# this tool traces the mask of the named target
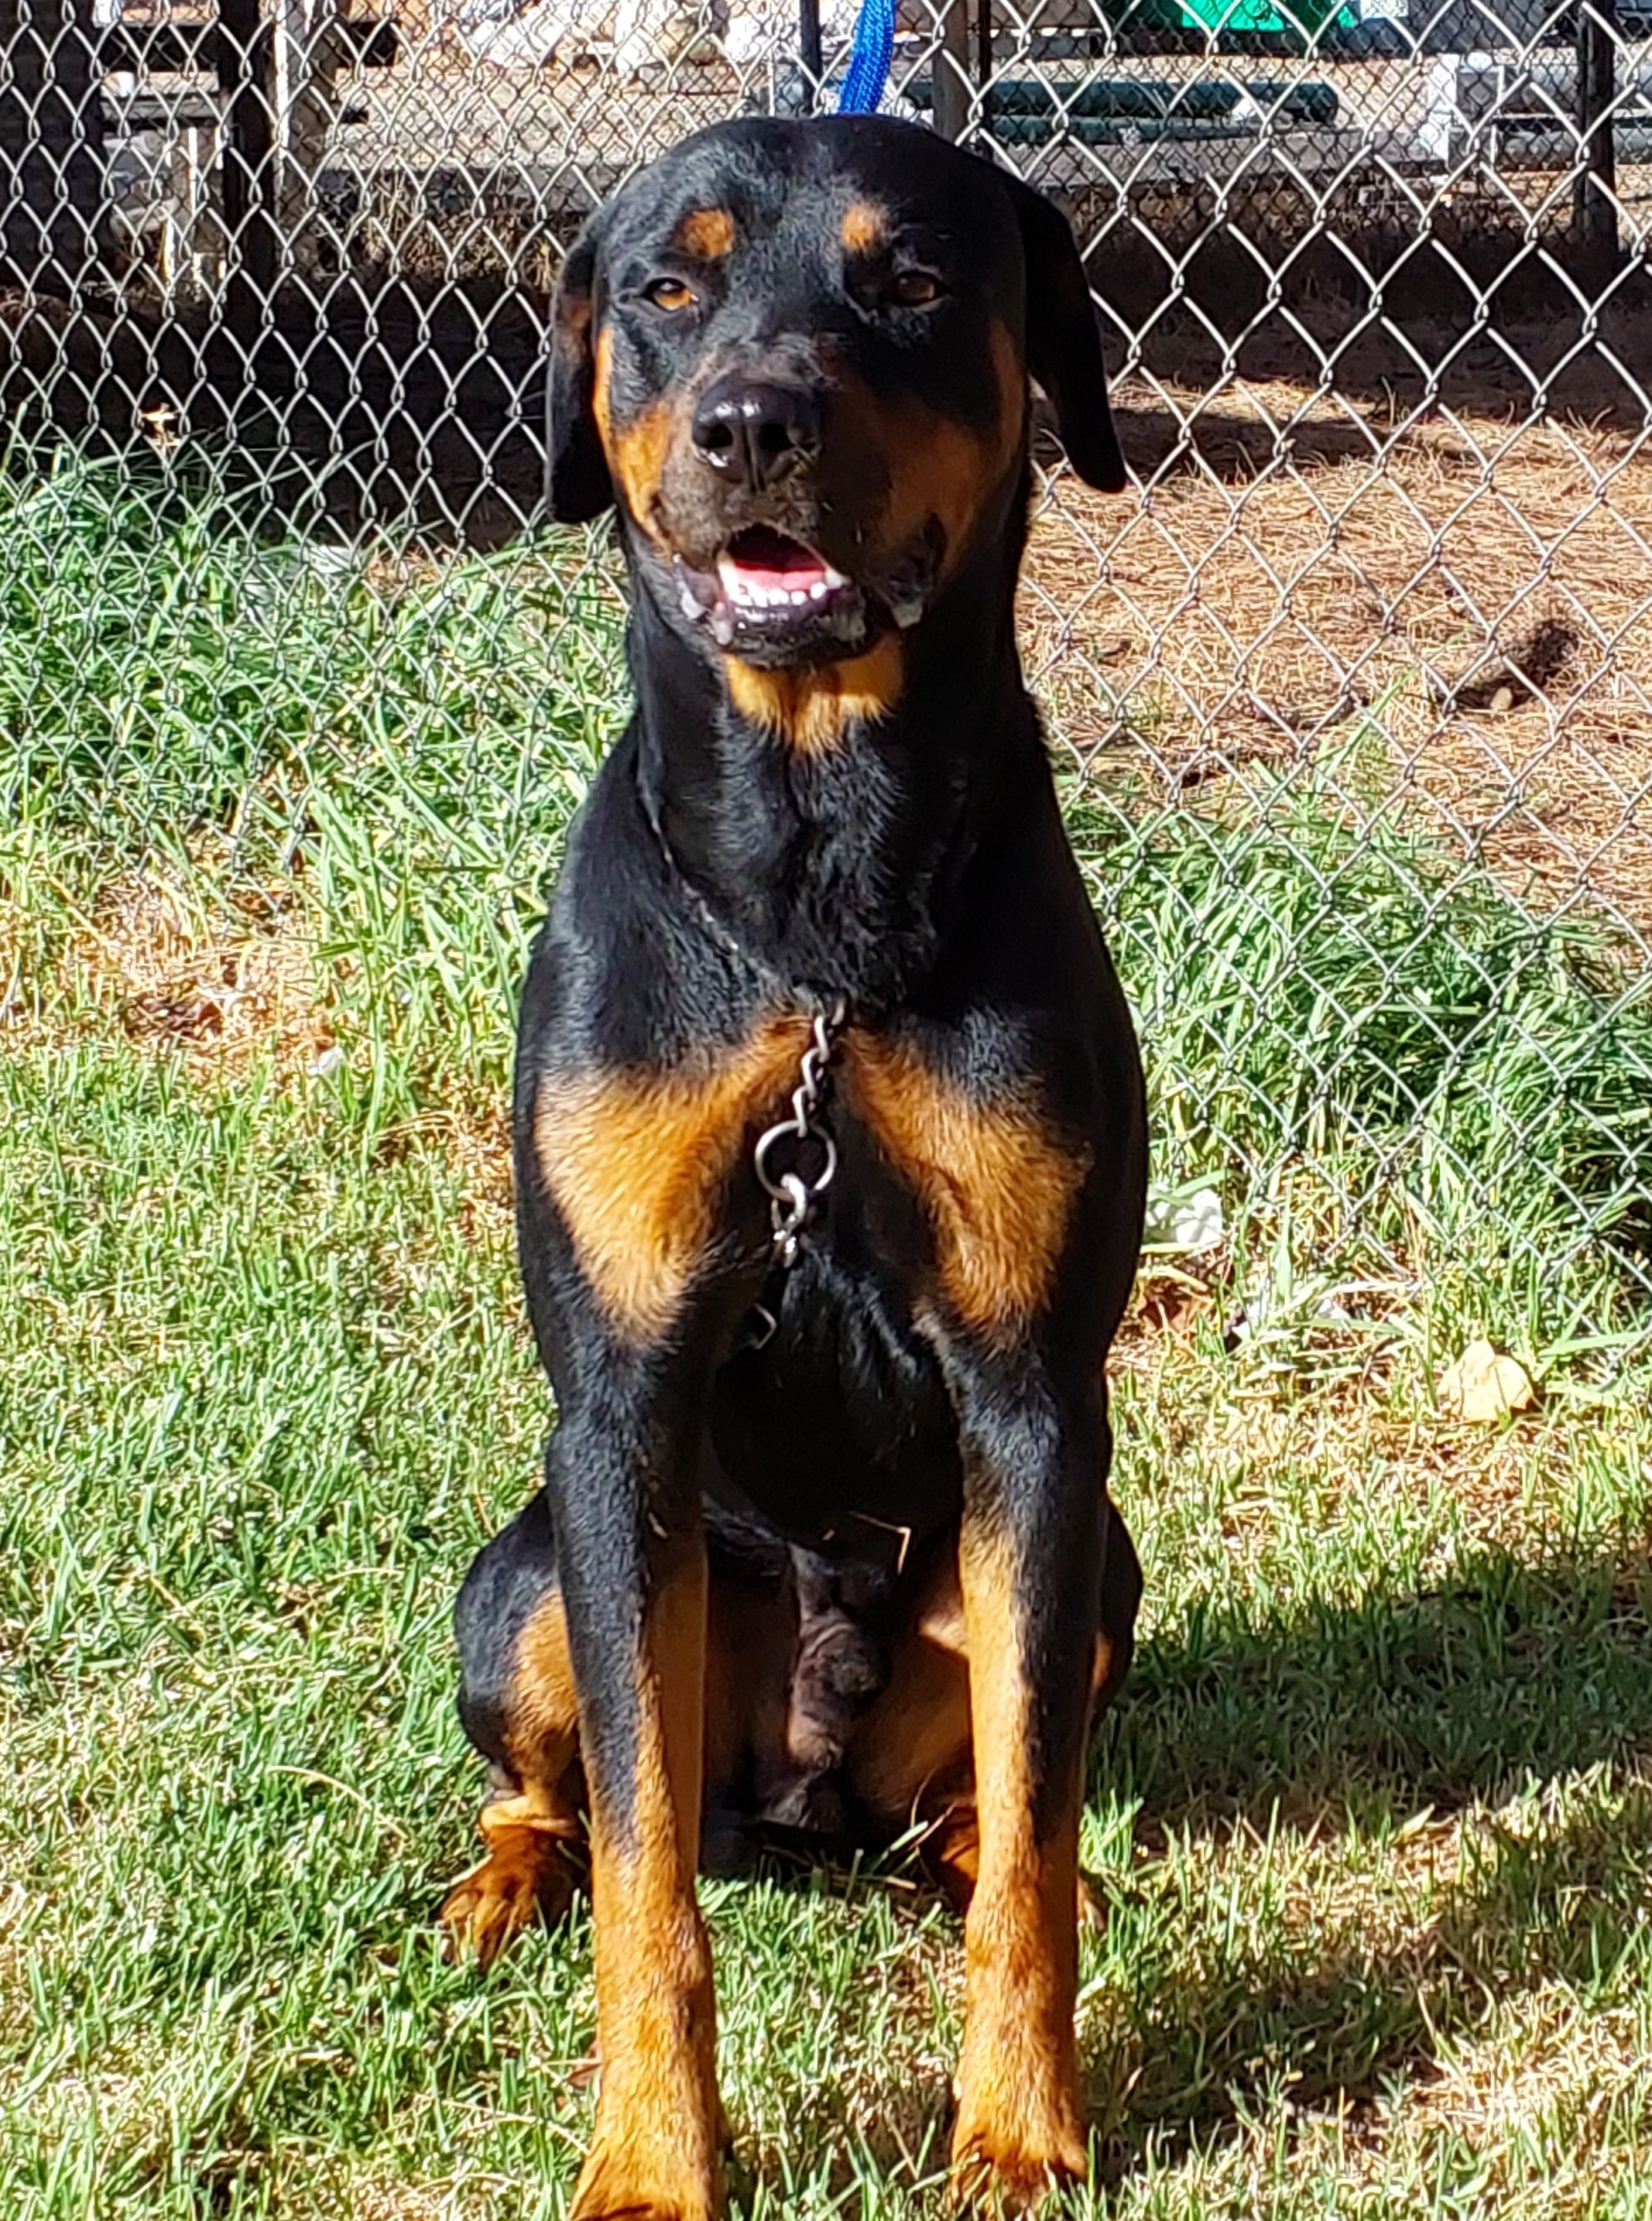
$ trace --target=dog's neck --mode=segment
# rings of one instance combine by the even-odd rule
[[[1040,744],[1015,645],[1013,611],[1019,535],[992,535],[917,626],[899,639],[899,691],[883,716],[849,715],[830,736],[801,746],[742,709],[722,660],[684,638],[659,607],[648,581],[635,577],[628,648],[638,704],[639,769],[644,807],[693,901],[761,973],[870,1012],[911,999],[942,962],[972,859],[992,837],[1017,773]]]

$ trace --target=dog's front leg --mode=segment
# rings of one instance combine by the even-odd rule
[[[1086,1740],[1094,1673],[1105,1512],[1106,1423],[1100,1390],[1085,1385],[1063,1395],[1042,1367],[1032,1361],[971,1367],[954,1386],[966,1458],[966,1491],[959,1559],[968,1655],[979,1839],[979,1878],[966,1923],[966,2013],[953,2157],[955,2187],[1029,2206],[1056,2182],[1084,2175],[1087,2158],[1075,2055],[1078,1840]]]
[[[712,1966],[695,1891],[701,1808],[707,1573],[697,1493],[660,1469],[660,1443],[674,1431],[623,1372],[610,1378],[597,1409],[565,1411],[548,1460],[590,1799],[600,2091],[593,2142],[574,2198],[576,2221],[623,2215],[648,2221],[704,2221],[721,2204]]]

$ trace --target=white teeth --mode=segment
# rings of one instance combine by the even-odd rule
[[[725,607],[720,604],[712,612],[711,625],[715,639],[720,647],[728,648],[732,644],[734,637],[733,622]]]
[[[828,566],[821,575],[805,586],[770,585],[760,584],[742,571],[731,557],[726,554],[718,559],[716,568],[723,600],[712,627],[723,646],[732,635],[733,613],[759,613],[800,609],[824,603],[834,591],[843,590],[850,582],[840,572]],[[691,606],[686,588],[683,590],[684,610],[693,616],[701,613],[697,606]]]
[[[757,610],[777,609],[806,603],[810,597],[806,590],[789,590],[783,586],[771,587],[760,585],[735,572],[722,575],[722,581],[727,598],[738,608]]]
[[[679,582],[679,604],[684,615],[691,621],[697,621],[703,613],[700,604],[685,583]]]
[[[730,558],[725,555],[719,559],[717,568],[719,579],[728,599],[738,607],[749,610],[768,607],[771,598],[769,591],[746,577]]]

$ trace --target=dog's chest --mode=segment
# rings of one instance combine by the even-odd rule
[[[854,1226],[858,1239],[901,1252],[869,1260],[973,1333],[1004,1339],[1042,1309],[1088,1158],[1055,1129],[1031,1080],[965,1085],[917,1032],[881,1031],[851,1023],[836,1042],[819,1115],[842,1161],[825,1226]],[[710,1256],[746,1230],[762,1202],[751,1158],[756,1134],[785,1113],[810,1035],[803,1017],[769,1017],[740,1045],[666,1070],[610,1070],[541,1079],[531,1114],[535,1158],[589,1284],[614,1326],[632,1339],[649,1340],[671,1328]],[[894,1231],[898,1216],[878,1210],[876,1192],[887,1182],[915,1209],[921,1236],[916,1251]]]

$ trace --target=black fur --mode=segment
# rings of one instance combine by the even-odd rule
[[[815,1772],[747,1792],[781,1820],[855,1830],[835,1762],[882,1685],[921,1580],[973,1520],[1008,1543],[1023,1623],[1040,1828],[1070,1790],[1098,1625],[1123,1670],[1140,1578],[1128,1536],[1110,1523],[1104,1358],[1136,1269],[1146,1176],[1142,1086],[1129,1017],[1061,820],[1051,770],[1015,648],[1013,603],[1029,503],[1027,375],[1045,387],[1077,472],[1099,487],[1123,484],[1094,316],[1066,222],[1022,185],[917,129],[869,119],[739,122],[698,137],[629,184],[570,255],[554,321],[547,497],[556,516],[586,520],[613,496],[593,404],[601,335],[611,436],[650,419],[678,425],[715,376],[800,380],[823,425],[818,454],[773,485],[731,482],[672,430],[641,517],[623,502],[619,521],[633,591],[627,655],[637,706],[575,823],[523,999],[515,1092],[521,1260],[538,1345],[558,1398],[544,1498],[483,1554],[460,1601],[466,1730],[496,1759],[516,1633],[534,1596],[560,1580],[579,1692],[581,1749],[592,1793],[621,1828],[633,1794],[635,1675],[647,1600],[710,1531],[711,1579],[793,1599],[792,1695],[818,1730]],[[767,1011],[837,996],[862,1028],[979,1106],[1033,1098],[1086,1172],[1079,1183],[1044,1310],[1004,1338],[970,1332],[936,1292],[936,1234],[908,1178],[836,1097],[828,1106],[841,1168],[794,1271],[776,1279],[748,1136],[717,1206],[716,1238],[669,1332],[639,1341],[604,1317],[540,1161],[535,1114],[547,1081],[591,1073],[662,1073],[747,1042]],[[760,524],[805,542],[865,590],[835,635],[802,630],[751,648],[754,669],[804,672],[892,638],[904,597],[922,610],[899,634],[902,686],[887,716],[850,725],[833,746],[798,748],[738,709],[719,647],[682,596],[735,534]],[[1005,406],[1001,334],[1013,357],[1012,437],[949,541],[931,524],[885,547],[878,523],[923,430],[953,425],[989,453]],[[687,212],[729,211],[737,236],[728,255],[696,259],[678,243]],[[867,256],[845,251],[849,210],[881,211],[889,237]],[[917,306],[891,289],[914,260],[942,290]],[[760,1349],[747,1331],[760,1298],[778,1323]],[[660,306],[661,278],[693,292],[692,313]]]

